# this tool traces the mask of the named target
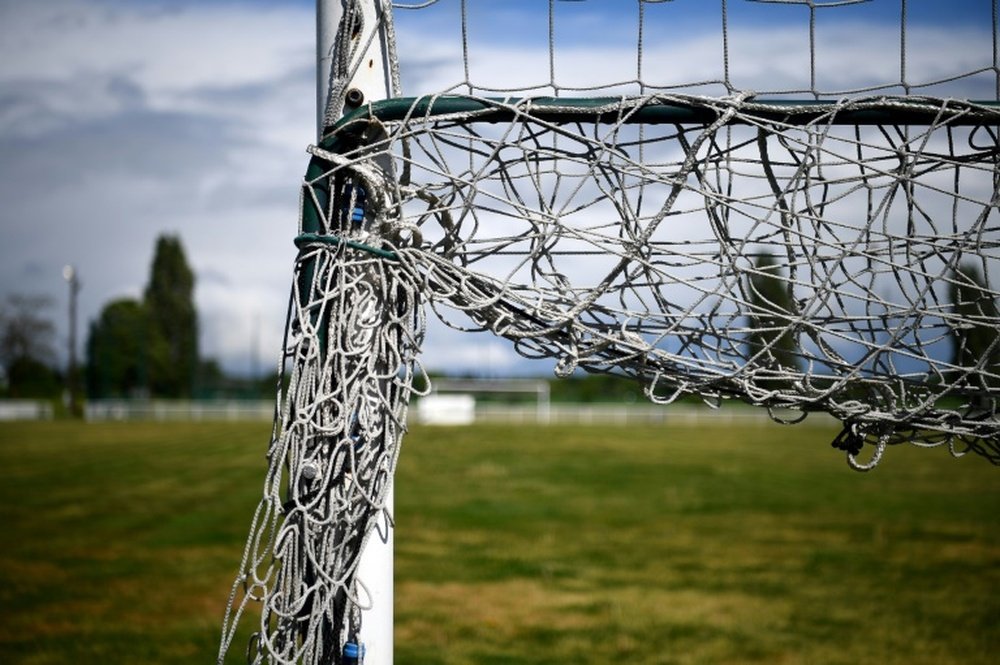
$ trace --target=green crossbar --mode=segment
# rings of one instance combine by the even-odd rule
[[[470,114],[474,122],[507,122],[523,116],[557,124],[588,122],[638,124],[706,124],[716,121],[725,105],[695,98],[662,100],[657,98],[630,100],[626,98],[563,98],[545,97],[523,98],[474,97],[447,95],[388,99],[363,105],[345,116],[332,129],[372,117],[386,122]],[[754,100],[742,103],[739,114],[732,122],[745,123],[757,120],[792,125],[805,125],[816,122],[838,125],[929,125],[947,119],[947,124],[967,126],[1000,124],[1000,101],[947,101],[899,97],[885,97],[855,102],[845,106],[831,100]]]

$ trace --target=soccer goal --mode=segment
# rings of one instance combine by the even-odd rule
[[[553,360],[558,376],[580,370],[632,376],[656,404],[696,395],[712,407],[731,399],[769,410],[776,420],[792,423],[822,411],[843,424],[833,444],[855,469],[870,470],[895,443],[947,448],[956,456],[971,452],[1000,464],[1000,348],[997,273],[1000,256],[1000,80],[997,1],[965,2],[958,17],[937,0],[410,0],[319,0],[320,134],[302,184],[301,216],[283,359],[288,384],[279,396],[265,485],[227,612],[219,661],[223,661],[248,606],[259,602],[262,617],[246,652],[250,663],[334,663],[391,662],[391,637],[364,638],[374,612],[388,603],[358,566],[392,533],[391,488],[428,313],[455,329],[493,332],[526,357]]]

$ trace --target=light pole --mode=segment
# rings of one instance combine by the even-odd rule
[[[63,269],[63,276],[69,286],[70,295],[69,302],[69,340],[68,344],[69,356],[67,376],[67,386],[69,397],[68,409],[73,417],[80,416],[77,383],[76,334],[76,322],[77,296],[81,288],[81,284],[78,274],[73,265],[66,265]]]

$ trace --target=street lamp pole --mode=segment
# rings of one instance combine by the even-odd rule
[[[66,265],[63,269],[63,276],[69,286],[70,297],[69,302],[69,340],[68,344],[69,360],[67,375],[67,385],[69,397],[69,410],[72,416],[80,416],[79,409],[76,346],[77,296],[81,288],[81,283],[76,269],[71,265]]]

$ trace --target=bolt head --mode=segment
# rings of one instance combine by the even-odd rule
[[[359,88],[350,88],[346,94],[346,102],[353,106],[360,106],[365,100],[364,94]]]

